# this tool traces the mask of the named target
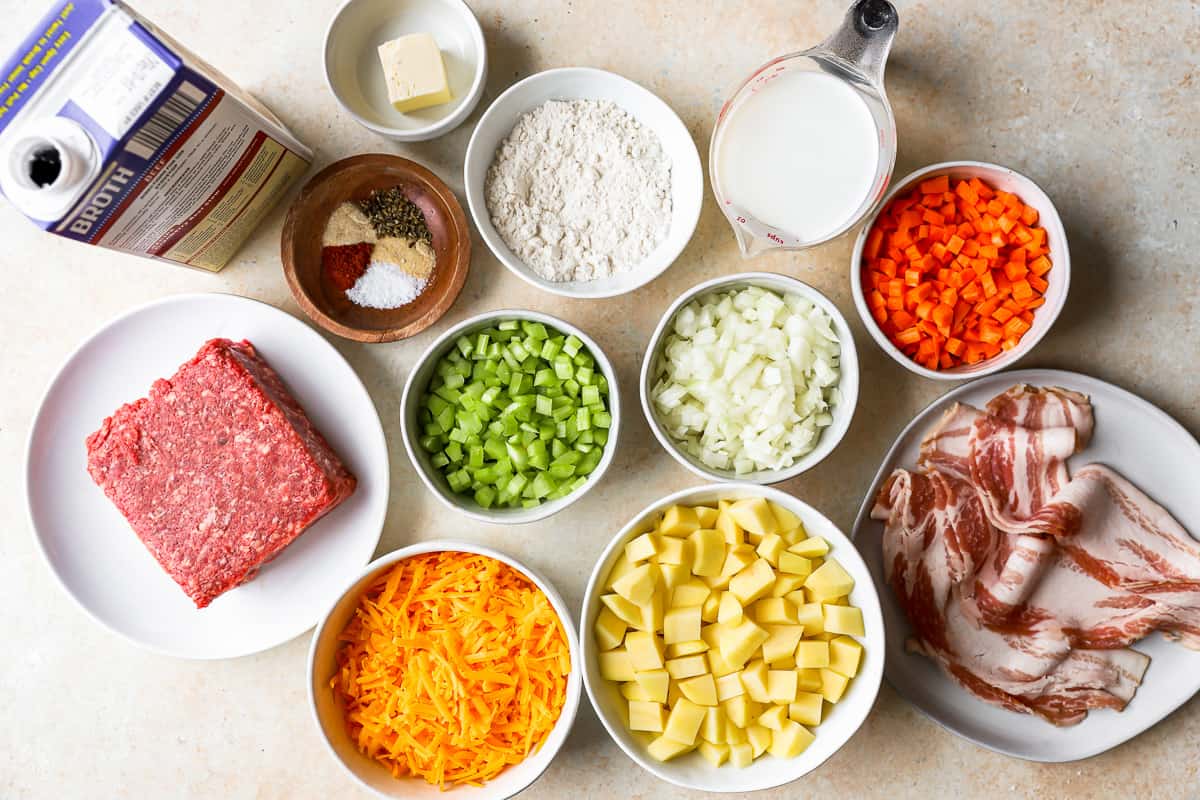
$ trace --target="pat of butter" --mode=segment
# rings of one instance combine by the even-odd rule
[[[389,100],[398,112],[408,112],[447,102],[452,99],[441,52],[432,36],[427,33],[418,33],[403,36],[380,45],[378,51],[385,77]]]

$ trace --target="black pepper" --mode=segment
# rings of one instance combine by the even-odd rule
[[[398,186],[373,192],[361,205],[379,237],[392,237],[416,241],[431,242],[431,235],[423,214],[418,206],[406,197]]]

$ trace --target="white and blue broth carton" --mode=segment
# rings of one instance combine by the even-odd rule
[[[212,271],[221,270],[269,210],[307,170],[313,154],[264,106],[123,4],[109,0],[72,0],[56,4],[4,65],[0,77],[0,190],[17,209],[49,232],[94,245]]]

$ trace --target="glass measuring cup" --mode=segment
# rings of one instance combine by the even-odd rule
[[[769,249],[804,249],[833,239],[854,226],[875,208],[884,195],[894,167],[896,152],[896,132],[895,121],[883,85],[884,66],[899,23],[895,7],[887,0],[858,0],[849,9],[840,28],[818,45],[808,50],[781,56],[766,63],[746,79],[722,108],[717,119],[710,145],[709,162],[710,181],[719,206],[732,226],[743,255],[749,257]],[[877,159],[869,191],[865,192],[856,210],[831,229],[815,236],[808,237],[768,224],[755,216],[728,196],[726,182],[722,180],[721,152],[731,119],[742,108],[742,104],[780,77],[794,71],[815,72],[834,77],[852,90],[864,103],[873,123],[877,137]],[[797,186],[794,192],[821,192],[821,186]],[[762,163],[757,168],[771,170],[770,163]]]

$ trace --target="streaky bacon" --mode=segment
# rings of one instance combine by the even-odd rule
[[[1091,464],[1069,477],[1064,462],[1090,439],[1095,424],[1087,397],[1064,390],[1016,386],[989,402],[986,412],[959,403],[947,411],[921,444],[920,473],[897,469],[881,489],[871,516],[885,522],[882,544],[886,577],[913,626],[909,649],[927,655],[969,692],[1000,707],[1035,714],[1057,725],[1077,724],[1094,708],[1122,709],[1134,695],[1150,660],[1127,646],[1155,630],[1200,650],[1200,548],[1169,513],[1108,467]]]

